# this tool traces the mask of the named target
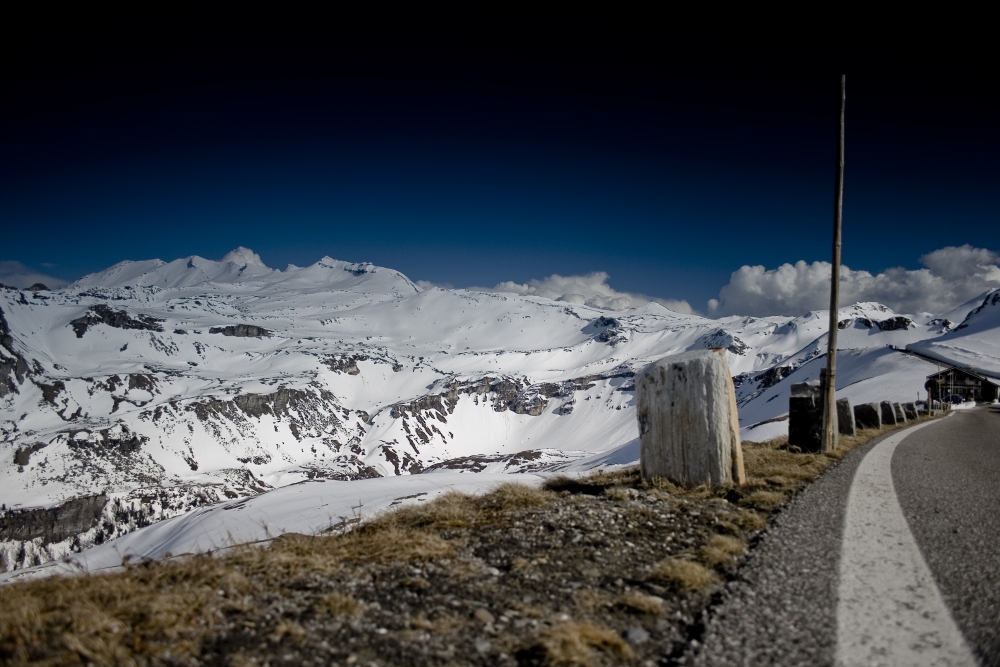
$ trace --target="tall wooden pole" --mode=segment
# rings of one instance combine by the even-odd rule
[[[835,450],[838,443],[838,428],[835,393],[836,385],[836,359],[839,310],[839,287],[841,256],[842,203],[843,197],[845,104],[846,98],[846,75],[842,75],[840,82],[841,86],[837,154],[837,166],[835,184],[834,215],[834,226],[832,250],[832,270],[827,365],[824,384],[823,451],[828,452]]]

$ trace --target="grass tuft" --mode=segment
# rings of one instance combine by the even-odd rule
[[[515,483],[503,483],[490,492],[477,499],[480,506],[489,511],[502,512],[520,511],[540,508],[547,504],[553,497],[552,492],[523,484]]]
[[[334,592],[320,597],[315,607],[316,611],[326,613],[336,617],[353,617],[360,616],[365,611],[365,605],[349,595],[337,592]]]
[[[708,566],[713,567],[730,563],[738,556],[742,555],[746,550],[746,545],[743,540],[733,536],[716,534],[712,536],[707,544],[701,550],[702,559]]]
[[[616,602],[616,606],[631,611],[643,614],[656,615],[660,614],[663,610],[664,606],[664,600],[660,597],[648,595],[633,589],[620,596]]]
[[[615,631],[605,626],[590,622],[567,621],[558,623],[543,631],[537,642],[528,648],[518,652],[519,663],[538,664],[548,667],[589,667],[595,664],[599,657],[598,652],[602,653],[617,663],[630,660],[633,656],[632,650]]]
[[[700,590],[718,583],[719,577],[711,570],[700,563],[688,559],[669,557],[660,562],[652,569],[651,578],[660,583],[684,592],[691,592]]]

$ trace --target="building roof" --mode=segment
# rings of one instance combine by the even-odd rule
[[[929,380],[952,372],[962,373],[997,386],[1000,386],[1000,379],[997,379],[985,376],[970,369],[964,368],[949,367],[925,377]]]

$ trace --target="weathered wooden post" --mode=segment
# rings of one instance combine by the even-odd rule
[[[720,349],[691,351],[663,358],[646,366],[637,376],[636,381],[640,443],[640,468],[643,479],[661,477],[686,486],[729,483],[744,484],[746,480],[744,468],[734,387],[724,352]]]
[[[832,452],[837,448],[839,428],[836,421],[838,411],[835,398],[836,384],[836,370],[837,338],[839,314],[839,292],[841,253],[841,241],[844,165],[846,81],[846,75],[842,75],[840,82],[840,111],[839,115],[835,190],[830,308],[829,317],[827,362],[823,388],[823,411],[822,452]]]
[[[841,398],[836,401],[837,413],[837,421],[839,434],[843,435],[852,436],[856,435],[856,427],[854,415],[849,399],[845,398]]]
[[[880,406],[881,418],[883,425],[896,425],[897,421],[896,416],[891,403],[887,401],[881,401]]]
[[[800,383],[792,384],[790,391],[789,406],[789,445],[798,447],[802,452],[820,452],[822,448],[824,405],[823,398],[823,389],[820,381],[815,380]]]

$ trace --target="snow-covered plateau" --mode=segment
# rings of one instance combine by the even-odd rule
[[[241,247],[217,262],[196,257],[121,263],[56,291],[0,290],[0,569],[9,572],[81,552],[73,561],[88,569],[117,565],[125,555],[155,557],[249,541],[286,531],[312,531],[402,502],[419,502],[449,488],[479,489],[522,472],[522,478],[625,464],[638,460],[633,376],[642,366],[663,356],[697,348],[725,348],[737,390],[743,439],[760,441],[785,433],[789,385],[818,377],[825,358],[828,314],[820,310],[797,317],[733,317],[717,319],[675,313],[655,303],[615,312],[533,296],[456,289],[420,288],[396,270],[323,258],[311,266],[271,270],[251,251]],[[1000,376],[1000,292],[988,292],[950,313],[898,315],[879,303],[860,303],[840,309],[838,395],[856,402],[916,400],[938,360]]]

